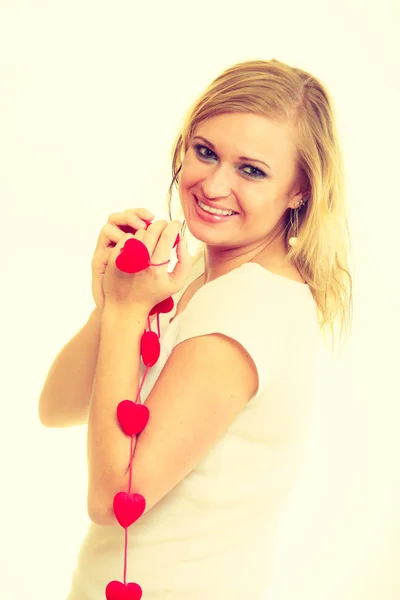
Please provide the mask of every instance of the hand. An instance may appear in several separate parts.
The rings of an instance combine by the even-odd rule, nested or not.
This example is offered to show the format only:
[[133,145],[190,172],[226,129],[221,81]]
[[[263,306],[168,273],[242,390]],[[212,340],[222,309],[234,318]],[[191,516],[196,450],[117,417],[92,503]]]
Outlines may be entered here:
[[94,254],[91,262],[92,278],[92,293],[94,301],[99,310],[102,312],[104,305],[103,278],[110,256],[112,250],[116,244],[126,237],[125,233],[134,233],[140,229],[146,229],[150,221],[154,220],[154,215],[149,211],[144,208],[138,208],[136,209],[128,209],[121,213],[114,213],[110,214],[106,225],[101,229]]
[[177,255],[178,261],[173,271],[168,273],[168,263],[161,266],[151,266],[136,273],[125,273],[116,267],[116,260],[128,239],[135,238],[142,242],[146,247],[149,253],[151,263],[158,264],[168,261],[181,226],[180,221],[172,221],[168,223],[164,220],[157,220],[145,230],[138,230],[134,235],[126,234],[111,252],[103,279],[103,288],[105,299],[105,308],[113,310],[131,310],[136,312],[139,306],[147,316],[155,305],[180,291],[184,286],[188,278],[193,262],[193,258],[186,247],[182,238],[177,246]]

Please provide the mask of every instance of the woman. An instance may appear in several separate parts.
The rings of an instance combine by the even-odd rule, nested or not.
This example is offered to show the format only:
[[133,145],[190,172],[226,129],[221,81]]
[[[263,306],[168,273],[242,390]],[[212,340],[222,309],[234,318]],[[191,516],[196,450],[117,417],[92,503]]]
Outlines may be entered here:
[[[325,341],[330,331],[333,351],[335,328],[350,330],[352,296],[348,260],[349,248],[341,156],[330,97],[319,81],[304,71],[273,60],[244,62],[233,66],[220,75],[189,110],[173,149],[173,178],[169,192],[169,210],[173,187],[177,183],[186,227],[203,244],[194,262],[182,242],[177,245],[177,265],[169,277],[167,265],[181,222],[154,221],[149,227],[143,221],[152,217],[143,209],[111,215],[100,236],[93,262],[93,293],[97,307],[78,339],[70,341],[69,354],[89,352],[84,374],[80,361],[81,395],[72,396],[75,403],[54,407],[56,382],[67,375],[66,362],[53,364],[40,399],[41,420],[47,426],[58,426],[87,419],[88,427],[88,512],[92,521],[81,547],[68,600],[98,600],[111,580],[123,581],[124,533],[113,512],[114,494],[127,488],[130,439],[122,435],[115,416],[117,404],[125,397],[134,401],[146,369],[140,360],[140,341],[151,307],[171,294],[178,303],[173,313],[161,317],[161,355],[144,379],[139,398],[150,410],[150,421],[136,438],[132,462],[132,491],[146,498],[146,510],[129,528],[126,581],[140,584],[144,600],[263,599],[273,563],[282,511],[303,460],[314,396],[316,362],[321,332]],[[134,237],[147,246],[153,266],[132,276],[119,272],[114,263],[126,241]],[[137,233],[126,234],[129,224]]]

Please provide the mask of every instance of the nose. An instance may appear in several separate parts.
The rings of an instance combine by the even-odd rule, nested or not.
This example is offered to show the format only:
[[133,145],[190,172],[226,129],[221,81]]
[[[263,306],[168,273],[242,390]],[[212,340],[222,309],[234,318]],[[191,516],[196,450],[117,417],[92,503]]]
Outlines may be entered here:
[[214,198],[229,197],[231,194],[231,186],[229,178],[224,170],[220,167],[215,169],[207,175],[202,184],[202,189],[204,196],[210,199]]

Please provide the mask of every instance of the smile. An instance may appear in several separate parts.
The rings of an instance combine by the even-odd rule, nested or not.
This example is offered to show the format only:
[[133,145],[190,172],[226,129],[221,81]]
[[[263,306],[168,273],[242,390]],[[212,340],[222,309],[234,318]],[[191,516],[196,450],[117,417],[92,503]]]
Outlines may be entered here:
[[194,196],[197,214],[204,220],[208,222],[217,223],[223,222],[233,218],[239,214],[234,212],[235,213],[228,215],[220,214],[209,211],[207,207],[198,200],[196,196]]

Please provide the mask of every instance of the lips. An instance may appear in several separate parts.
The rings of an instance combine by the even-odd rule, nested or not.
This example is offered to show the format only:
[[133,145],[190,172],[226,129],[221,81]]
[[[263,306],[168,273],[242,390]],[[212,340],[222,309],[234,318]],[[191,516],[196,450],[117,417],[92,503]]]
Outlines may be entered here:
[[[215,208],[217,209],[229,211],[233,212],[233,215],[238,214],[237,212],[232,209],[224,207],[211,205],[203,200],[201,200],[202,203],[211,208]],[[195,200],[199,203],[199,199],[194,195]]]

